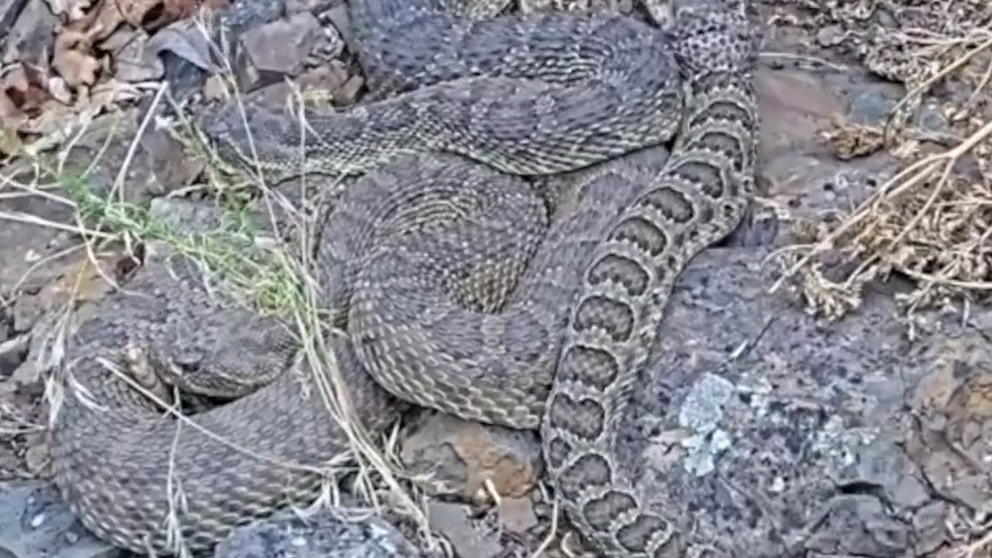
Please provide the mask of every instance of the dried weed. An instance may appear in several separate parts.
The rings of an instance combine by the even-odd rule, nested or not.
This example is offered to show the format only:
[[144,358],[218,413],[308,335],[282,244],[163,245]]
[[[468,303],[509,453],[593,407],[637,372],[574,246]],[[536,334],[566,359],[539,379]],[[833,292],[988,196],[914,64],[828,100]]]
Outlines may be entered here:
[[[877,280],[885,280],[895,273],[911,279],[916,288],[898,298],[908,313],[924,308],[986,300],[992,288],[992,174],[990,164],[992,124],[985,118],[992,106],[986,85],[992,72],[992,9],[986,2],[935,2],[861,0],[856,2],[836,1],[808,5],[820,21],[841,25],[870,70],[905,84],[908,93],[893,111],[884,129],[839,122],[824,136],[839,158],[846,159],[884,149],[904,162],[905,168],[892,177],[865,202],[841,218],[835,227],[801,224],[795,231],[800,243],[776,254],[785,274],[773,287],[774,291],[787,281],[813,311],[835,320],[860,306],[865,287]],[[938,152],[926,141],[934,139],[911,125],[924,101],[938,103],[950,129],[951,147]],[[892,15],[888,26],[871,23],[882,9]]]

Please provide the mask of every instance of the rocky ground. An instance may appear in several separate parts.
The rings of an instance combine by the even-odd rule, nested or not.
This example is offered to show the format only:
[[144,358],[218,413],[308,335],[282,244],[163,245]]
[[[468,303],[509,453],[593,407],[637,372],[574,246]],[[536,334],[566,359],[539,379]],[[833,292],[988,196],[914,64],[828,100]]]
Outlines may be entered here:
[[[740,556],[982,557],[990,511],[992,314],[982,298],[990,286],[992,193],[986,178],[988,106],[983,87],[992,16],[980,2],[842,1],[765,0],[760,7],[767,29],[759,81],[762,179],[760,242],[736,242],[701,256],[680,280],[653,362],[669,372],[640,388],[625,430],[630,463],[645,461],[641,476],[670,501],[691,541]],[[47,481],[47,373],[58,356],[47,350],[66,311],[86,315],[110,289],[105,277],[126,273],[128,248],[153,230],[118,207],[153,205],[155,213],[196,221],[202,204],[243,194],[204,185],[210,166],[176,134],[171,102],[195,107],[224,95],[222,75],[232,74],[240,89],[282,102],[289,77],[307,93],[327,92],[339,107],[359,100],[365,83],[347,51],[347,21],[340,1],[268,0],[225,12],[231,68],[219,69],[192,16],[197,4],[148,0],[90,9],[88,1],[0,2],[0,32],[4,69],[0,76],[0,154],[7,156],[0,184],[0,558],[124,556],[84,532]],[[422,499],[423,517],[438,538],[432,548],[416,532],[418,519],[394,510],[381,519],[321,516],[312,523],[290,517],[245,529],[216,552],[225,556],[316,556],[309,545],[319,536],[355,540],[354,556],[452,555],[466,557],[559,556],[577,544],[566,528],[551,529],[554,511],[542,489],[539,447],[533,434],[483,427],[427,411],[407,421],[394,452],[415,472],[432,472],[459,486],[456,497]],[[631,10],[629,2],[525,1],[527,9],[583,7]],[[771,293],[785,266],[798,263],[797,274]],[[922,86],[926,92],[904,110],[906,93]],[[94,233],[81,243],[80,222]],[[935,181],[947,164],[948,183]],[[118,226],[99,230],[93,219]],[[798,261],[816,245],[811,262]]]

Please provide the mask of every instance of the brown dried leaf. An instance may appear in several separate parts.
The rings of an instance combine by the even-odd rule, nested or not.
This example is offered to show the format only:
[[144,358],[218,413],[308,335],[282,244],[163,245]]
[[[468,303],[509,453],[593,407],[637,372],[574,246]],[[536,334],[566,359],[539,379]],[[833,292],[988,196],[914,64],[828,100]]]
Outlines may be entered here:
[[92,4],[92,0],[47,0],[53,14],[58,15],[66,14],[67,21],[75,21],[85,18]]
[[77,88],[84,85],[91,86],[95,84],[103,64],[92,55],[95,36],[92,32],[78,30],[71,28],[62,28],[56,38],[54,46],[53,61],[53,67],[71,88]]
[[47,81],[40,69],[27,64],[21,63],[5,74],[0,81],[0,132],[2,136],[0,151],[11,153],[19,149],[20,145],[18,136],[30,119],[39,115],[44,104],[52,98],[46,88]]
[[124,21],[134,28],[140,28],[151,33],[172,23],[195,15],[202,5],[217,9],[228,5],[228,0],[116,0],[112,2],[105,0],[95,18],[95,26],[101,27],[100,37],[105,38],[112,34]]
[[53,101],[47,104],[42,114],[37,118],[32,120],[25,128],[41,137],[28,146],[28,150],[35,153],[55,147],[73,135],[80,127],[90,122],[111,107],[127,101],[132,101],[140,96],[140,92],[128,84],[111,79],[106,82],[98,84],[86,95],[81,96],[72,106],[63,105]]
[[[0,128],[0,155],[4,158],[14,155],[21,152],[23,148],[23,144],[18,136],[16,129],[8,128],[5,123]],[[0,110],[2,110],[2,99],[0,99]]]
[[38,114],[42,105],[51,98],[46,86],[47,76],[44,70],[36,66],[22,63],[6,74],[2,80],[3,92],[15,105],[18,109],[30,116]]

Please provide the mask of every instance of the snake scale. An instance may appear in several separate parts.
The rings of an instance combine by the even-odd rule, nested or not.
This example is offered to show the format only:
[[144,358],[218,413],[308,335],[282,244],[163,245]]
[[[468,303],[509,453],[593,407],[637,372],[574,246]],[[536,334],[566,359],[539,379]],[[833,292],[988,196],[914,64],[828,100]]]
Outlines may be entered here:
[[[308,141],[301,150],[299,122],[280,112],[250,105],[245,113],[260,162],[250,158],[240,114],[233,105],[209,114],[203,128],[224,156],[252,165],[270,180],[307,172],[369,172],[347,189],[319,236],[316,270],[329,305],[347,306],[348,336],[332,343],[358,420],[376,432],[397,416],[392,396],[473,419],[521,428],[539,428],[552,481],[569,518],[603,556],[679,556],[679,532],[665,518],[663,503],[647,502],[614,460],[615,434],[629,391],[649,351],[675,278],[694,255],[736,228],[753,193],[757,118],[753,81],[759,34],[746,0],[674,0],[669,31],[623,17],[556,14],[492,17],[508,0],[467,0],[474,20],[453,14],[440,0],[362,0],[349,5],[360,61],[375,83],[388,84],[396,95],[337,114],[307,113]],[[302,374],[292,373],[298,340],[284,322],[256,314],[215,291],[211,277],[181,258],[171,266],[151,261],[77,329],[67,350],[67,396],[53,418],[52,455],[56,484],[89,530],[123,548],[160,554],[209,548],[234,528],[288,505],[305,505],[321,486],[320,468],[345,453],[346,440]],[[192,417],[204,429],[236,444],[241,451],[171,419],[100,365],[99,358],[126,364],[129,347],[139,346],[181,388],[240,399]],[[555,175],[577,170],[570,208],[552,221],[543,202],[517,175]],[[663,171],[647,173],[633,150],[666,142],[678,135]]]

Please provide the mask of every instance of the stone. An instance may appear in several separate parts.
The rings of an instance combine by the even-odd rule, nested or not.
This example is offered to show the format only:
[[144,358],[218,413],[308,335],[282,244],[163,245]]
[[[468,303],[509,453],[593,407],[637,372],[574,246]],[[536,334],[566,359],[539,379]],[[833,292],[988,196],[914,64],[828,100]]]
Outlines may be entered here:
[[44,482],[25,482],[21,483],[0,483],[0,558],[5,550],[16,558],[125,558],[126,554],[88,534],[63,502],[53,487]]
[[382,519],[373,516],[364,518],[346,518],[339,513],[323,510],[306,519],[291,512],[280,513],[268,520],[257,522],[238,529],[218,545],[214,554],[214,558],[269,558],[277,556],[287,558],[426,558],[424,554],[403,537],[397,529]]
[[471,501],[488,501],[494,492],[500,497],[520,497],[526,494],[537,484],[543,465],[536,433],[489,425],[485,426],[442,413],[431,412],[422,417],[402,444],[401,458],[413,474],[430,474],[432,480],[441,484],[436,491]]
[[321,38],[323,33],[319,22],[311,13],[304,12],[283,20],[278,20],[247,30],[241,38],[242,51],[247,64],[239,70],[239,84],[243,91],[251,91],[261,86],[281,81],[287,76],[294,77],[303,73],[307,59]]

